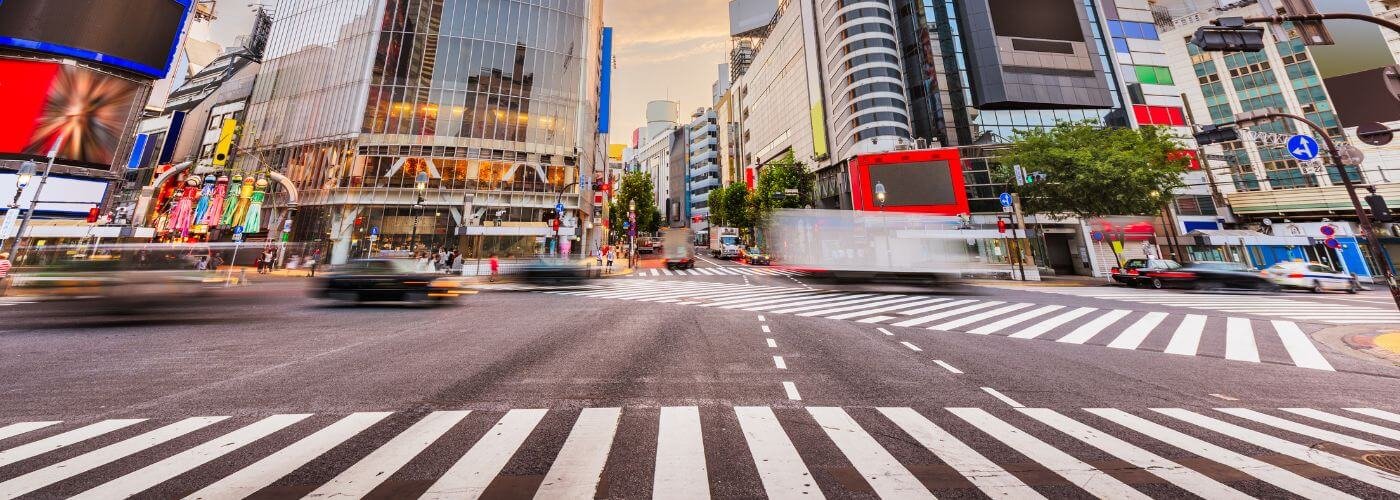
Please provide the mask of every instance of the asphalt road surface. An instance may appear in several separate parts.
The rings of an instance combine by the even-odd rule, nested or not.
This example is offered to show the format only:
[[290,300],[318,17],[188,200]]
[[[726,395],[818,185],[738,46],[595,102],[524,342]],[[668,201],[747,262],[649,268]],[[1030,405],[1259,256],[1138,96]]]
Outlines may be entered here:
[[248,286],[229,300],[197,303],[133,317],[90,317],[71,307],[4,298],[0,310],[0,498],[32,496],[243,498],[309,496],[550,498],[965,497],[1396,497],[1400,490],[1400,368],[1351,354],[1328,333],[1361,324],[1400,325],[1384,295],[1197,294],[1098,287],[1040,287],[1001,283],[939,289],[821,283],[793,271],[704,260],[693,274],[654,269],[568,288],[540,289],[505,284],[484,286],[456,307],[334,307],[306,298],[306,280],[285,280]]

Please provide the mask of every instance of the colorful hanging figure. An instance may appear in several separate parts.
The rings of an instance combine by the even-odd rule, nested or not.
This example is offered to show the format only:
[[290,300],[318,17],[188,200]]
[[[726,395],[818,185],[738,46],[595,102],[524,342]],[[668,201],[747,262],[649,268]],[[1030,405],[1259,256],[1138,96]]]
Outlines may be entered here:
[[255,181],[251,176],[245,179],[241,186],[239,193],[238,201],[234,211],[230,226],[238,226],[243,225],[244,220],[247,215],[255,185]]
[[230,181],[229,176],[221,174],[217,179],[209,205],[209,209],[202,220],[202,224],[211,227],[218,226],[221,222]]
[[171,230],[180,232],[182,238],[188,237],[194,218],[193,208],[200,191],[200,180],[198,176],[188,176],[184,184],[184,188],[180,192],[180,198],[175,208],[171,221]]
[[215,189],[216,177],[212,174],[208,174],[203,179],[203,185],[195,208],[193,225],[205,225],[204,221],[211,204],[211,198]]
[[175,200],[180,195],[176,191],[172,196],[166,199],[159,208],[157,217],[154,223],[154,226],[157,233],[165,233],[169,232],[171,216],[175,204]]
[[238,202],[243,178],[241,174],[235,174],[229,186],[227,196],[221,218],[220,225],[224,227],[233,227],[233,218]]
[[246,218],[245,217],[244,226],[245,233],[257,233],[262,231],[261,223],[262,215],[262,207],[266,194],[269,183],[265,178],[258,178],[254,185],[255,189],[252,195]]

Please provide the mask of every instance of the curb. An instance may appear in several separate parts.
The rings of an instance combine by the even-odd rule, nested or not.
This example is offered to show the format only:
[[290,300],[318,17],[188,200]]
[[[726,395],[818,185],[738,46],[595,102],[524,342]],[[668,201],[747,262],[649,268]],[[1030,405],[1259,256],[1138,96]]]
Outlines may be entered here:
[[[1370,325],[1351,325],[1335,326],[1314,332],[1310,335],[1319,342],[1331,348],[1336,352],[1344,354],[1352,358],[1400,368],[1400,329],[1388,324],[1372,324]],[[1378,344],[1376,340],[1384,337]]]

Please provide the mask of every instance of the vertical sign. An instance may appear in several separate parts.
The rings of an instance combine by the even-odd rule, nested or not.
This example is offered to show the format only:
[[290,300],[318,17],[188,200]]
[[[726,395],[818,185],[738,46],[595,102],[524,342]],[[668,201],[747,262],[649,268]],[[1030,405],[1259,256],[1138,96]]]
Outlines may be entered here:
[[817,25],[814,0],[806,0],[800,4],[802,17],[809,106],[809,112],[812,128],[813,153],[819,157],[829,154],[826,131],[826,120],[823,102],[822,73],[820,69],[821,60],[817,38]]
[[170,164],[176,148],[186,116],[186,113],[182,111],[175,111],[172,115],[168,130],[165,136],[165,140],[161,148],[158,160],[154,163],[159,164]]
[[613,47],[612,49],[613,27],[604,27],[602,32],[601,45],[601,73],[598,118],[598,133],[603,134],[608,134],[610,130],[611,86]]
[[135,169],[139,168],[144,157],[149,139],[149,134],[136,134],[126,167],[129,169]]

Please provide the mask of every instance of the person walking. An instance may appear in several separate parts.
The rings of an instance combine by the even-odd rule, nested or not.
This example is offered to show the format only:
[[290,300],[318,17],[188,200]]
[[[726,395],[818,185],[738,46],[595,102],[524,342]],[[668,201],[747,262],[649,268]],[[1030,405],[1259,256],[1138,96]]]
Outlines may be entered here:
[[313,252],[307,259],[306,264],[310,272],[310,277],[314,277],[321,258],[321,249],[317,248]]
[[6,252],[7,253],[0,253],[0,296],[4,296],[6,294],[9,284],[9,274],[13,264],[9,261],[10,254]]
[[208,271],[209,260],[208,256],[200,256],[197,261],[195,266],[196,270],[201,271]]
[[499,272],[499,261],[496,254],[492,253],[489,260],[490,272],[490,276],[489,281],[494,282]]
[[258,273],[270,273],[273,268],[273,262],[275,254],[271,247],[266,247],[262,253]]
[[615,249],[609,245],[605,250],[606,267],[606,271],[610,273],[613,269],[615,254]]

